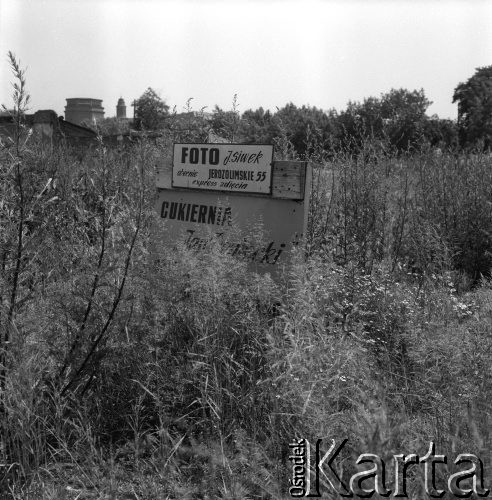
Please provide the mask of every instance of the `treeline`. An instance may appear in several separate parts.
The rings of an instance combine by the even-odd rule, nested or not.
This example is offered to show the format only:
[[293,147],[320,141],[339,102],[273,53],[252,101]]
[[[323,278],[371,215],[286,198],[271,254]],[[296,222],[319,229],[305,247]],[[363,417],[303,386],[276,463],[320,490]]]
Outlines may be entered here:
[[[347,108],[339,113],[334,109],[326,112],[316,107],[289,103],[273,112],[262,107],[239,112],[235,95],[233,101],[232,110],[225,110],[216,105],[212,113],[192,112],[188,105],[188,113],[169,112],[168,108],[152,89],[148,89],[137,102],[135,127],[146,130],[166,130],[174,132],[177,140],[190,140],[192,135],[194,140],[206,140],[210,137],[234,142],[247,143],[290,144],[290,156],[303,159],[322,152],[324,157],[342,152],[359,152],[367,139],[379,141],[386,147],[396,152],[408,152],[421,149],[425,146],[436,147],[443,149],[455,149],[460,144],[457,122],[435,116],[429,117],[426,112],[431,103],[426,97],[423,90],[394,89],[378,98],[370,97],[361,102],[349,102]],[[201,137],[196,137],[197,130],[201,131]]]
[[419,149],[424,145],[443,148],[455,148],[458,143],[458,130],[455,122],[434,116],[429,118],[425,113],[431,102],[425,97],[424,91],[393,90],[377,98],[368,98],[361,102],[350,102],[345,110],[338,112],[334,109],[327,112],[315,107],[305,106],[298,107],[291,102],[274,113],[262,108],[246,111],[240,115],[233,111],[224,111],[216,106],[211,122],[212,129],[220,134],[233,130],[236,139],[247,143],[264,142],[271,143],[285,137],[292,143],[295,153],[302,158],[321,150],[326,154],[334,154],[341,151],[359,152],[364,142],[368,139],[380,141],[395,151],[401,152]]
[[393,89],[376,97],[369,97],[360,102],[350,101],[343,111],[333,109],[326,111],[314,107],[289,103],[274,112],[261,108],[249,109],[240,114],[236,94],[230,111],[216,106],[211,114],[203,112],[191,112],[191,98],[187,104],[187,114],[173,112],[152,88],[148,88],[136,102],[135,106],[136,119],[134,124],[137,128],[149,130],[167,129],[173,131],[179,140],[189,132],[201,131],[203,141],[210,136],[243,143],[281,143],[287,141],[292,145],[291,154],[300,158],[312,156],[322,151],[325,157],[341,152],[359,153],[367,140],[380,142],[386,150],[398,153],[420,151],[428,147],[450,150],[490,149],[492,142],[492,66],[477,69],[474,75],[465,82],[458,84],[452,97],[458,108],[458,120],[442,119],[436,115],[428,116],[427,111],[432,102],[425,96],[424,90]]

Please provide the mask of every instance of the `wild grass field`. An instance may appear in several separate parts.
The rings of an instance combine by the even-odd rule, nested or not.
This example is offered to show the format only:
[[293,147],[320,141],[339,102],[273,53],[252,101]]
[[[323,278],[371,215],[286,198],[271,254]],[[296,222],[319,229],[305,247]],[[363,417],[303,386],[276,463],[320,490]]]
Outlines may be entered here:
[[[155,232],[155,166],[177,137],[169,135],[155,140],[141,139],[123,150],[100,145],[83,152],[41,144],[20,122],[14,141],[2,142],[0,164],[0,296],[1,302],[0,499],[286,499],[292,470],[288,445],[294,438],[349,440],[336,465],[342,478],[351,476],[360,453],[375,453],[388,462],[387,477],[392,478],[391,457],[397,453],[425,455],[431,442],[451,459],[437,468],[437,480],[441,487],[456,468],[452,460],[460,453],[473,453],[483,460],[485,478],[492,482],[492,288],[489,272],[492,264],[492,157],[487,153],[442,151],[427,147],[409,154],[393,153],[382,142],[368,139],[357,152],[329,154],[314,144],[307,157],[314,169],[309,226],[305,245],[295,253],[292,266],[277,280],[249,272],[245,263],[223,254],[219,244],[199,253],[185,249],[152,251]],[[423,470],[415,466],[408,475],[408,499],[426,499]],[[285,136],[274,145],[277,159],[293,158],[293,149]]]

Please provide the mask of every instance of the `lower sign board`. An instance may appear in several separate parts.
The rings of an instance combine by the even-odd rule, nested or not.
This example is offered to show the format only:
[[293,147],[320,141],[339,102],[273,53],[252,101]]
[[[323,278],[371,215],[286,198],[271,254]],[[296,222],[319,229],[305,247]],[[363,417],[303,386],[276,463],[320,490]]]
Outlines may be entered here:
[[[308,193],[310,186],[309,166],[302,162],[273,162],[273,191],[271,195],[232,193],[183,189],[171,187],[158,189],[156,206],[157,224],[157,253],[179,243],[192,250],[201,251],[207,249],[214,240],[219,242],[223,252],[247,262],[252,270],[276,274],[281,267],[288,262],[290,250],[301,242],[306,230],[309,198]],[[164,171],[160,178],[159,185],[163,187],[168,184],[168,176]]]
[[[264,266],[264,270],[283,260],[282,255],[298,244],[303,236],[304,212],[298,202],[290,200],[259,199],[242,196],[231,197],[226,195],[211,196],[207,193],[197,192],[191,196],[187,193],[171,191],[161,191],[158,196],[157,211],[160,217],[161,230],[165,231],[166,239],[183,242],[188,249],[205,250],[213,238],[224,239],[224,252],[246,261],[250,264]],[[252,235],[256,230],[262,242],[256,247]]]

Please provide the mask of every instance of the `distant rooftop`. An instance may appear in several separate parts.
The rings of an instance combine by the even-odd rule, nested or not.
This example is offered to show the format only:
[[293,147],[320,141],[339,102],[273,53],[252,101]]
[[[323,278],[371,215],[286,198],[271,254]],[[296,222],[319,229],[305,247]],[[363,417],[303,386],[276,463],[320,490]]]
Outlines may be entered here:
[[75,97],[73,98],[67,98],[66,101],[71,103],[74,102],[78,102],[83,103],[81,102],[96,103],[102,103],[102,99],[97,99],[85,97]]

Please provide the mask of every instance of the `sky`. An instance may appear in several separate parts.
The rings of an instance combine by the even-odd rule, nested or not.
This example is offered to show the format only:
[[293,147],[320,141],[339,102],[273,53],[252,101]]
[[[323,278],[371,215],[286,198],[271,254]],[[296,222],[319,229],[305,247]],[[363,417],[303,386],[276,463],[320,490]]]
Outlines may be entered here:
[[235,94],[239,112],[260,107],[273,111],[290,103],[340,111],[351,101],[362,102],[364,98],[377,97],[393,88],[424,89],[426,97],[433,102],[427,112],[443,118],[456,118],[457,106],[451,102],[454,88],[472,76],[477,68],[492,65],[492,0],[482,0],[125,0],[0,0],[0,102],[8,107],[12,102],[12,74],[6,55],[11,50],[26,70],[27,87],[31,97],[31,110],[52,109],[63,116],[67,97],[86,97],[102,99],[106,117],[115,116],[118,97],[126,99],[128,117],[132,115],[131,102],[151,86],[177,112],[184,111],[188,99],[193,110],[213,111],[216,105],[225,110],[232,109]]

